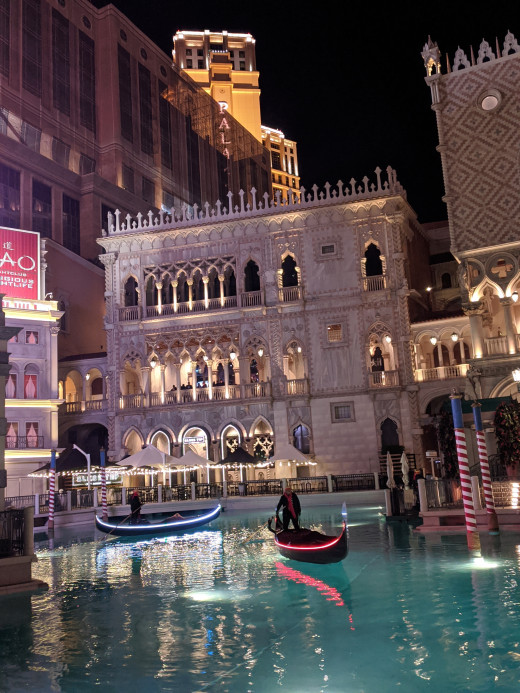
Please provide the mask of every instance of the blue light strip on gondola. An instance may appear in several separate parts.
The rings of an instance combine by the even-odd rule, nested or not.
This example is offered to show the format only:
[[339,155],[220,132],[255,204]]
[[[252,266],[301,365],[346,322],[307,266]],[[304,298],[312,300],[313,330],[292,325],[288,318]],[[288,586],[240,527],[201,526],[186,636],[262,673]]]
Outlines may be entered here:
[[[221,506],[220,503],[217,507],[206,515],[200,515],[190,519],[168,523],[153,523],[145,525],[141,525],[143,528],[151,529],[155,527],[163,529],[164,528],[178,528],[193,525],[194,523],[198,523],[202,521],[208,521],[219,514],[221,510]],[[139,525],[115,525],[105,522],[98,516],[97,519],[98,524],[112,530],[118,527],[123,529],[126,527],[134,529],[139,527]]]

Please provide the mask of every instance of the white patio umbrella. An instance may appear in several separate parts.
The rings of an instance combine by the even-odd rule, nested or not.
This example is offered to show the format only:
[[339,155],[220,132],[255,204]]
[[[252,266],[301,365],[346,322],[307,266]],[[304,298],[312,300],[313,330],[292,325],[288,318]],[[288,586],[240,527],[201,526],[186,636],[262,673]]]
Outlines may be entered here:
[[206,458],[194,452],[194,451],[190,449],[179,458],[175,459],[176,466],[184,466],[184,484],[186,484],[186,467],[193,467],[204,466],[207,468],[209,464],[209,460]]
[[387,487],[391,489],[396,488],[396,484],[394,478],[393,464],[391,457],[390,452],[387,452],[386,462],[387,464],[387,481],[386,483]]
[[291,444],[289,443],[282,443],[275,446],[275,454],[271,459],[278,461],[284,461],[309,462],[309,456],[303,453]]
[[401,458],[401,467],[404,486],[405,489],[409,489],[409,475],[408,477],[409,469],[409,465],[407,457],[405,452],[403,450]]
[[146,467],[152,467],[163,468],[176,462],[177,459],[161,451],[151,444],[145,446],[136,453],[120,461],[120,465],[129,466],[135,469]]

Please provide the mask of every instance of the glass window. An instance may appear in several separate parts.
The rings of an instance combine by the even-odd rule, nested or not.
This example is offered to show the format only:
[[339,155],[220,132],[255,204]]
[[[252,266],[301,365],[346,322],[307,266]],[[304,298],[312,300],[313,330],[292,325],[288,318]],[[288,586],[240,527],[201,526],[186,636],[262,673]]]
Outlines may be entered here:
[[79,201],[64,194],[63,199],[62,224],[63,228],[63,245],[68,249],[77,254],[80,254],[80,206]]
[[187,69],[191,69],[192,67],[192,59],[187,59]]
[[39,426],[38,422],[26,422],[26,434],[27,448],[38,448],[38,432]]
[[123,163],[122,168],[122,187],[128,190],[129,192],[134,193],[134,170]]
[[91,158],[84,154],[80,154],[80,175],[86,175],[92,173],[95,171],[96,164],[95,160]]
[[327,339],[329,343],[342,341],[342,324],[332,324],[327,326]]
[[9,78],[9,56],[10,34],[9,18],[10,16],[10,0],[0,0],[0,73],[5,77]]
[[32,189],[33,193],[32,210],[32,230],[40,233],[42,237],[52,238],[52,194],[51,187],[33,179]]
[[138,69],[139,83],[140,126],[141,151],[147,154],[153,155],[153,125],[151,95],[151,79],[150,72],[146,67],[139,63]]
[[96,133],[96,105],[95,92],[96,84],[95,61],[95,44],[93,40],[83,32],[79,31],[79,86],[80,108],[80,123],[85,127],[92,132]]
[[0,163],[0,224],[12,228],[20,228],[20,173],[13,169]]
[[154,182],[150,180],[143,176],[142,181],[142,197],[145,201],[151,203],[149,204],[155,205],[155,186]]
[[160,136],[161,160],[162,165],[171,170],[172,168],[172,141],[171,134],[170,105],[163,95],[167,93],[167,85],[160,81],[159,82],[159,114]]
[[120,110],[121,130],[121,135],[130,142],[133,142],[133,127],[132,104],[132,91],[131,78],[130,55],[121,45],[118,45],[118,59]]
[[26,90],[39,97],[41,96],[42,84],[42,46],[41,13],[40,0],[23,0],[22,7],[22,80],[23,86]]
[[40,152],[41,130],[35,127],[24,121],[23,120],[21,130],[21,140],[26,146],[35,151]]
[[67,19],[53,8],[52,15],[52,61],[53,83],[53,106],[66,115],[70,115],[70,59],[69,36],[69,23]]
[[7,421],[6,446],[7,449],[17,449],[18,445],[18,429],[19,425],[18,422],[12,421]]
[[354,410],[354,402],[340,402],[338,403],[333,403],[330,405],[331,411],[331,419],[332,423],[341,422],[346,422],[355,421]]
[[38,399],[38,375],[30,373],[25,373],[24,378],[24,399]]
[[52,159],[67,169],[69,164],[70,150],[70,146],[57,138],[53,137],[52,144]]

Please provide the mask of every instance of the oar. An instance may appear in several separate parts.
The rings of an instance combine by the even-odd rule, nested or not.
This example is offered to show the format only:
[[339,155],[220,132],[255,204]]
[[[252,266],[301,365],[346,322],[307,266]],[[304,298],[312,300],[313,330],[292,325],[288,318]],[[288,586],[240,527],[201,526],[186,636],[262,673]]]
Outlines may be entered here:
[[105,541],[108,536],[116,529],[134,514],[132,512],[122,520],[108,533],[103,537],[103,541]]
[[253,533],[244,541],[239,545],[243,545],[249,542],[254,537],[262,531],[268,523],[268,521],[264,523]]

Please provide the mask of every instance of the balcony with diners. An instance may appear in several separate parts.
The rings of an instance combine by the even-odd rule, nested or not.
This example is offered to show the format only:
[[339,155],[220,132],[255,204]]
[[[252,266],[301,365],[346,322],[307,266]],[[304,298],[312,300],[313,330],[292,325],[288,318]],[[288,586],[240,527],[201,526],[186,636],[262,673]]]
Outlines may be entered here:
[[105,412],[107,408],[107,384],[102,372],[99,367],[89,367],[83,363],[79,365],[70,364],[65,368],[62,364],[59,383],[59,397],[65,400],[61,408],[61,414],[72,415]]
[[471,340],[468,323],[459,318],[456,326],[451,326],[441,323],[440,325],[424,323],[419,329],[415,336],[414,343],[415,369],[415,382],[421,382],[458,379],[464,378],[469,368],[469,362],[472,357],[471,348]]
[[[257,308],[265,305],[264,291],[261,286],[258,266],[253,260],[249,260],[244,269],[241,285],[237,290],[235,270],[230,258],[215,261],[218,267],[211,265],[210,261],[194,263],[178,263],[174,266],[145,268],[144,292],[140,289],[137,278],[133,275],[126,278],[123,288],[123,299],[124,305],[117,308],[117,317],[120,322],[128,322],[217,311],[225,311],[237,308]],[[303,294],[300,278],[300,270],[292,256],[288,255],[284,258],[278,271],[278,302],[283,303],[294,303],[302,300]]]

